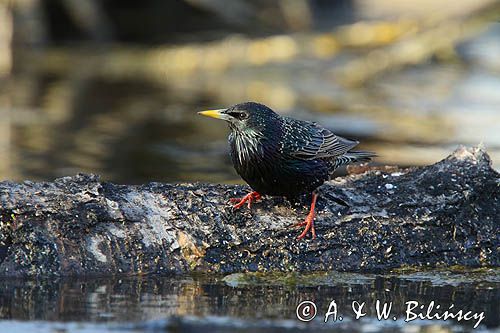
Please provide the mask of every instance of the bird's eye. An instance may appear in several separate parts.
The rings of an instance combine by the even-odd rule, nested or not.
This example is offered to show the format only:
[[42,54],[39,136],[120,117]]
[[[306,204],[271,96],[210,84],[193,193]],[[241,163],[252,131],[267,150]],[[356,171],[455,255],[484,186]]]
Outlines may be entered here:
[[248,114],[245,112],[238,111],[234,111],[230,113],[231,116],[239,120],[244,120],[248,118]]

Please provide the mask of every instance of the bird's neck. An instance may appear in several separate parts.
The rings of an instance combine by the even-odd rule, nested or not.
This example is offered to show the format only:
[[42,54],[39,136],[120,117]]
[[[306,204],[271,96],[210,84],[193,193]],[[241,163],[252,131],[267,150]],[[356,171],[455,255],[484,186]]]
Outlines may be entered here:
[[263,133],[256,131],[252,129],[245,129],[243,130],[232,130],[229,136],[229,140],[231,145],[231,151],[234,160],[240,164],[245,164],[251,161],[257,160],[263,156],[265,151],[265,148],[262,141],[266,139]]

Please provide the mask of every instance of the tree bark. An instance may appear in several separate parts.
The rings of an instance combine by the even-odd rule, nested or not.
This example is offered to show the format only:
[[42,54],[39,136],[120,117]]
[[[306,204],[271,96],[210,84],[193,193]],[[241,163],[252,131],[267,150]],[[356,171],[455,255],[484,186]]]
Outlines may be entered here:
[[[500,175],[490,167],[491,161],[483,148],[460,148],[447,158],[431,166],[403,169],[389,167],[361,169],[362,173],[335,179],[320,187],[316,221],[317,239],[296,240],[300,230],[290,227],[306,218],[308,205],[293,205],[284,199],[265,197],[249,209],[233,211],[227,199],[244,195],[249,188],[237,185],[151,183],[139,186],[101,182],[95,175],[79,175],[41,183],[26,181],[22,183],[0,182],[0,276],[83,275],[212,272],[229,273],[251,271],[311,271],[328,270],[370,272],[413,266],[429,267],[459,265],[469,267],[499,267]],[[335,197],[349,203],[350,209],[337,204]]]

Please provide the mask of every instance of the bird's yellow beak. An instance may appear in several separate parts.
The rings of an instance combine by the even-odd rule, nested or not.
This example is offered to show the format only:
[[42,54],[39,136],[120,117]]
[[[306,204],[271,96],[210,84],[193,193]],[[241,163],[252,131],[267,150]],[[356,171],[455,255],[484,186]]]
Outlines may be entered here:
[[199,115],[201,115],[218,119],[226,119],[225,115],[221,112],[225,110],[226,109],[219,109],[215,110],[209,110],[198,112]]

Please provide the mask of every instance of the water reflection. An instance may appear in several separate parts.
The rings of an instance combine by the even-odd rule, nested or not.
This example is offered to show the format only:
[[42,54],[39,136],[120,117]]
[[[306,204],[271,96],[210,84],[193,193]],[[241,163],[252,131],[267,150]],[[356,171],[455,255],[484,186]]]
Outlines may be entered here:
[[[494,0],[442,1],[378,1],[362,0],[322,1],[231,1],[232,7],[221,1],[148,1],[143,7],[126,1],[16,1],[0,2],[0,179],[43,180],[83,172],[100,174],[104,179],[122,183],[140,183],[155,181],[241,182],[227,158],[226,125],[197,117],[195,111],[250,100],[260,101],[287,115],[318,121],[341,135],[362,140],[362,149],[377,151],[379,164],[417,165],[432,163],[448,155],[459,143],[473,145],[483,142],[500,169],[500,119],[499,2]],[[131,321],[145,323],[124,329],[203,332],[210,331],[315,331],[333,330],[329,325],[298,326],[294,307],[302,299],[314,299],[323,310],[333,297],[345,308],[353,299],[373,303],[375,299],[392,300],[399,313],[405,300],[435,301],[485,312],[490,333],[499,323],[499,284],[497,270],[485,277],[472,278],[467,274],[415,274],[408,276],[374,276],[336,275],[325,280],[291,285],[269,281],[231,287],[219,277],[155,277],[44,281],[3,280],[0,286],[0,318],[32,322],[0,321],[0,331],[19,332],[34,330],[109,331],[111,322]],[[342,332],[470,332],[470,326],[439,322],[418,322],[412,325],[376,322],[371,311],[365,321],[347,320],[334,328]],[[103,326],[78,326],[87,321],[102,322]],[[159,320],[150,325],[145,320]]]
[[[196,111],[204,108],[228,105],[233,101],[247,100],[247,96],[229,97],[222,99],[201,99],[197,101],[180,101],[156,84],[143,82],[112,82],[91,80],[68,100],[58,94],[68,94],[64,83],[46,82],[30,94],[43,96],[43,100],[25,105],[20,101],[16,103],[16,113],[10,116],[10,126],[3,117],[0,123],[12,133],[1,162],[7,164],[3,178],[18,179],[47,179],[83,172],[99,173],[105,179],[125,183],[141,183],[149,181],[183,181],[236,182],[240,181],[230,164],[227,154],[227,129],[225,125],[196,117]],[[500,160],[500,138],[498,134],[498,110],[500,103],[497,92],[500,87],[498,77],[483,73],[471,73],[457,78],[455,68],[444,69],[431,66],[390,75],[360,91],[356,89],[336,94],[318,89],[313,92],[306,91],[297,99],[302,102],[280,112],[293,116],[320,122],[340,135],[359,139],[364,149],[378,151],[380,164],[421,165],[435,162],[446,156],[459,144],[475,145],[481,142],[485,144],[497,167]],[[221,84],[245,89],[244,85],[239,85],[240,76],[236,78],[226,77]],[[309,87],[323,84],[312,80],[304,83]],[[22,84],[17,86],[13,96],[22,89]],[[273,86],[278,87],[280,82],[270,82]]]
[[201,36],[181,45],[168,44],[155,47],[107,44],[98,46],[82,44],[59,47],[48,47],[41,52],[36,48],[19,48],[10,75],[0,78],[0,178],[44,180],[80,172],[99,173],[104,179],[124,183],[141,183],[149,181],[178,181],[241,182],[227,159],[226,126],[196,116],[197,110],[228,105],[247,100],[260,101],[288,115],[321,122],[339,134],[361,140],[362,148],[378,152],[381,164],[419,165],[432,163],[446,156],[459,144],[475,145],[484,142],[498,169],[500,159],[499,114],[500,64],[496,55],[500,25],[495,18],[499,10],[498,3],[486,1],[481,4],[485,9],[442,20],[423,20],[401,17],[397,20],[349,22],[343,27],[332,21],[328,29],[286,34],[270,34],[262,37],[239,35],[226,31],[215,41],[207,42]]
[[[375,316],[373,305],[377,299],[386,302],[393,301],[394,314],[404,314],[405,301],[412,300],[427,304],[432,300],[446,308],[453,303],[456,308],[485,313],[484,327],[500,327],[499,311],[500,281],[495,270],[481,273],[417,273],[405,275],[382,276],[341,273],[321,274],[306,276],[285,277],[279,275],[235,283],[231,276],[226,278],[214,276],[97,278],[84,280],[61,279],[56,282],[37,280],[3,280],[0,289],[0,318],[18,320],[70,322],[143,322],[176,316],[187,317],[194,316],[204,318],[208,316],[227,317],[244,320],[262,320],[267,319],[296,321],[295,312],[296,306],[303,300],[313,300],[321,312],[326,311],[331,300],[335,299],[345,318],[344,324],[364,332],[363,325],[394,325],[401,328],[402,323],[384,323],[374,324]],[[367,303],[367,317],[357,322],[349,310],[353,300]],[[457,325],[463,328],[470,328],[470,324],[435,321],[431,325],[447,327]],[[431,323],[424,321],[412,322],[418,326],[426,326]]]

